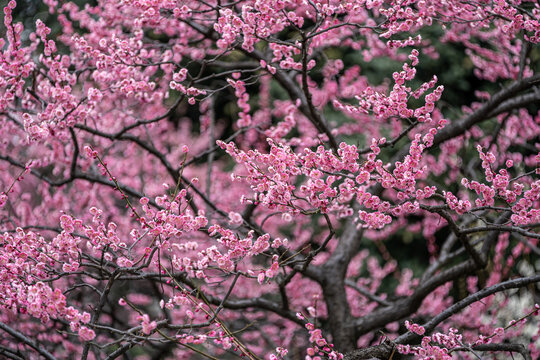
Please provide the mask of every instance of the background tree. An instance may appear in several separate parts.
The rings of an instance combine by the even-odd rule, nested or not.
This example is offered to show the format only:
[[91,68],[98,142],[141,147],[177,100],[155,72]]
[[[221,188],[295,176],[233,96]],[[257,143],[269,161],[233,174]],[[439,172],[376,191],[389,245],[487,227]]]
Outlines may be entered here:
[[189,0],[11,1],[5,6],[0,55],[0,247],[0,355],[12,359],[234,359],[397,359],[506,358],[515,352],[527,359],[540,357],[538,310],[540,198],[539,163],[540,6],[536,1],[326,0]]

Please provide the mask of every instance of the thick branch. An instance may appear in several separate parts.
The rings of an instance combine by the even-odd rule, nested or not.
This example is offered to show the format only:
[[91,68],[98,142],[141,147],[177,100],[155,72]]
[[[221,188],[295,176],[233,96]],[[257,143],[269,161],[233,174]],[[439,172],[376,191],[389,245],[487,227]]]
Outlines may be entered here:
[[[439,314],[423,325],[427,333],[432,332],[438,324],[470,305],[486,297],[499,292],[511,289],[520,288],[530,284],[540,282],[540,274],[533,276],[509,280],[481,290],[468,296],[467,297],[451,306]],[[396,343],[409,343],[418,336],[413,333],[409,332],[403,335],[402,335],[395,340]]]
[[0,328],[16,339],[20,342],[30,347],[38,352],[43,357],[48,360],[56,360],[56,358],[46,350],[41,347],[37,342],[27,337],[23,334],[0,321]]
[[415,312],[420,306],[425,297],[438,287],[449,281],[477,270],[476,264],[471,260],[469,260],[437,274],[420,285],[411,296],[399,300],[393,303],[392,306],[380,308],[365,316],[356,320],[354,324],[357,335],[361,335],[383,326],[389,323],[403,318]]
[[[531,284],[540,282],[540,275],[509,280],[481,290],[456,303],[439,314],[423,325],[425,329],[425,334],[429,334],[435,329],[438,324],[472,304],[486,297],[502,291],[524,287]],[[359,360],[376,358],[377,359],[388,359],[394,348],[387,343],[363,349],[356,350],[346,355],[344,360]],[[473,346],[472,349],[480,351],[507,351],[520,352],[526,359],[530,359],[524,353],[519,344],[488,344]],[[421,337],[411,332],[407,332],[394,340],[393,344],[411,344],[419,341]],[[513,345],[511,346],[500,346],[502,345]],[[469,261],[469,264],[473,262]]]
[[[433,143],[433,147],[462,134],[476,124],[488,118],[517,107],[521,107],[525,98],[521,97],[508,102],[505,102],[523,91],[532,87],[540,82],[540,73],[533,76],[513,83],[508,87],[494,94],[485,104],[463,119],[449,125],[439,132],[435,137]],[[509,106],[512,104],[514,107]]]

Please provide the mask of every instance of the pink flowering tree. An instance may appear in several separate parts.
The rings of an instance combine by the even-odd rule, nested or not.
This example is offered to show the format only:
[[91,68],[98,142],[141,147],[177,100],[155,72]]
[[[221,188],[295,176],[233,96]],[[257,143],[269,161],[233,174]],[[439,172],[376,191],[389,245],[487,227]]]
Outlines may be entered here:
[[[531,0],[180,0],[12,1],[3,4],[0,54],[0,357],[11,359],[402,359],[540,358],[540,339],[538,311],[540,244],[540,4]],[[455,49],[452,66],[469,69],[473,88],[462,93],[444,81],[446,49]]]

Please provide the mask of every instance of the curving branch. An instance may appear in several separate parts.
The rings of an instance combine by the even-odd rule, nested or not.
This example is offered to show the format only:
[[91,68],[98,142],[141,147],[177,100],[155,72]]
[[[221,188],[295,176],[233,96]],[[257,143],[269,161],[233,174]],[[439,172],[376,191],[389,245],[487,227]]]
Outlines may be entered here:
[[[531,284],[540,282],[540,274],[532,276],[509,280],[481,290],[464,298],[448,308],[422,325],[425,329],[425,334],[428,334],[435,330],[436,326],[445,320],[472,304],[496,293],[508,290],[521,288]],[[379,359],[388,359],[394,347],[387,343],[383,344],[363,349],[353,351],[347,354],[344,359],[349,360],[361,360],[374,358]],[[508,344],[487,344],[472,346],[473,350],[484,351],[509,351],[518,352],[523,354],[522,348],[518,345],[508,346],[498,346]],[[420,341],[421,336],[409,331],[393,340],[391,344],[413,344]],[[457,349],[461,351],[467,349]],[[530,358],[525,356],[526,360]]]
[[0,321],[0,328],[17,340],[19,342],[28,346],[33,349],[43,357],[48,360],[57,360],[54,356],[46,350],[41,347],[36,341],[29,338],[23,334]]

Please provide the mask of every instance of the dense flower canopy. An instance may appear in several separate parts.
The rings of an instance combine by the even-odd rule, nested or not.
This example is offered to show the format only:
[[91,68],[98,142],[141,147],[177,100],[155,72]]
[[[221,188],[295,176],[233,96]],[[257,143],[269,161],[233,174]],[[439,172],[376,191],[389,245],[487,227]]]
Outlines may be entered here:
[[[513,352],[527,359],[540,358],[539,292],[540,184],[540,7],[538,1],[518,0],[148,0],[44,1],[12,0],[3,8],[0,53],[0,356],[12,359],[388,359],[507,358]],[[448,67],[467,77],[453,79]]]

